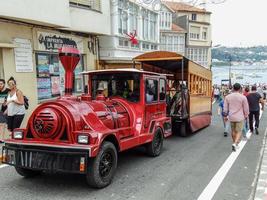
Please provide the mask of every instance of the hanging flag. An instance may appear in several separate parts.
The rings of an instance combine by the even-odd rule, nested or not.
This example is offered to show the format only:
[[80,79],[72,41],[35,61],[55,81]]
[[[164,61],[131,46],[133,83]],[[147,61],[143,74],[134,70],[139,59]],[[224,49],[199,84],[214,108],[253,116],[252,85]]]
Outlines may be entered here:
[[133,45],[137,45],[138,43],[138,41],[136,37],[137,36],[136,31],[135,29],[134,32],[130,32],[129,34],[126,34],[129,38],[131,42]]

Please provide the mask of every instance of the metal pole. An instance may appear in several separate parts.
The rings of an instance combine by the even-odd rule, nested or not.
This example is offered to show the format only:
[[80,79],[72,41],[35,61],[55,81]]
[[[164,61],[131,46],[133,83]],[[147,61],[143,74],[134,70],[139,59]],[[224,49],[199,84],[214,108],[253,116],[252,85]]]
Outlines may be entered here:
[[229,86],[232,86],[231,79],[231,56],[229,56]]
[[184,80],[184,56],[182,59],[182,83],[181,87],[182,85],[181,89],[181,93],[182,97],[181,95],[182,101],[182,106],[181,104],[182,107],[182,111],[181,109],[182,113],[181,111],[182,117],[184,116],[184,86],[183,88]]

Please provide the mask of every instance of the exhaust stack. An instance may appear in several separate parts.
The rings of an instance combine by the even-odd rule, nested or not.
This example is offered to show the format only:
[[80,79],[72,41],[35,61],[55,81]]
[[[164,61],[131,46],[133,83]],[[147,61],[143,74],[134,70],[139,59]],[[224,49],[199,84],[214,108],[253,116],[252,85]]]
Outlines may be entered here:
[[80,60],[80,53],[78,49],[70,47],[64,46],[63,47],[59,49],[59,57],[62,64],[65,70],[65,95],[72,95],[73,81],[73,72],[75,69]]

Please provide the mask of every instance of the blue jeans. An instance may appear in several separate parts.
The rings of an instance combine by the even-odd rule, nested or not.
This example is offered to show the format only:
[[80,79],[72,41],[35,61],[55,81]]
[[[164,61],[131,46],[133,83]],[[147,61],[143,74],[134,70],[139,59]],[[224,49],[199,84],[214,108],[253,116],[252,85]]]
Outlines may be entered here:
[[246,136],[246,134],[249,128],[248,125],[248,120],[245,119],[244,121],[244,125],[242,131],[243,136]]
[[231,122],[227,121],[225,123],[223,115],[222,118],[224,128],[224,132],[229,133],[230,131],[230,123]]

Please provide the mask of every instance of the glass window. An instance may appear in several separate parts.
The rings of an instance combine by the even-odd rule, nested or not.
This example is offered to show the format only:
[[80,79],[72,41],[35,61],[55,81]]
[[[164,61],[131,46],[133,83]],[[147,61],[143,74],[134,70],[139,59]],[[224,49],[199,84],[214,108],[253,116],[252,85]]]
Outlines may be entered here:
[[166,98],[166,81],[164,79],[160,79],[160,101],[164,101]]
[[146,82],[146,86],[145,91],[146,95],[145,99],[146,97],[146,103],[150,103],[154,102],[158,100],[158,82],[157,80],[147,79]]
[[201,39],[199,38],[200,32],[200,27],[192,26],[190,28],[190,38],[193,39]]
[[207,28],[203,28],[202,31],[202,38],[203,40],[207,40],[207,33],[208,29]]
[[97,95],[97,88],[100,86],[104,88],[104,92],[105,97],[120,97],[132,102],[138,102],[140,98],[140,76],[139,74],[131,73],[132,74],[127,73],[113,74],[107,73],[109,74],[97,74],[92,76],[92,93],[93,99],[95,99]]
[[196,21],[197,19],[197,14],[193,13],[191,16],[191,20]]
[[121,35],[122,33],[122,25],[123,27],[122,22],[122,9],[119,8],[118,11],[118,31]]
[[[47,99],[58,96],[64,94],[65,86],[64,87],[65,81],[65,71],[61,63],[57,54],[39,53],[36,54],[37,78],[37,79],[38,100]],[[83,59],[82,55],[80,61],[77,65],[74,72],[74,76],[73,81],[74,81],[73,90],[74,93],[82,93],[84,89],[83,86],[84,86],[83,77],[79,73],[83,71],[84,67]]]

